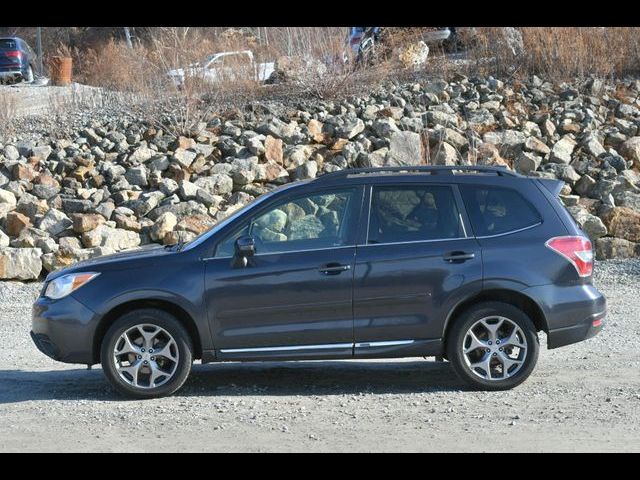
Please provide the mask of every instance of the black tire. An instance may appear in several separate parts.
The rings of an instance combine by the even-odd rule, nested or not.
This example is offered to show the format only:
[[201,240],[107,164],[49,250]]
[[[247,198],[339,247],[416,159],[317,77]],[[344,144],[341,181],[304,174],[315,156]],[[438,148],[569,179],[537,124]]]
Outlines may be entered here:
[[[446,351],[448,360],[452,365],[457,375],[466,383],[475,389],[492,391],[507,390],[515,387],[525,381],[532,372],[536,364],[539,353],[539,341],[536,328],[531,320],[523,311],[512,305],[501,302],[483,302],[472,306],[455,319],[446,339]],[[521,330],[527,342],[527,347],[524,353],[523,363],[513,375],[504,379],[485,379],[476,374],[467,363],[463,352],[465,337],[469,329],[479,320],[492,316],[498,316],[505,317],[517,325]]]
[[[192,341],[188,333],[181,323],[172,315],[160,309],[147,308],[135,310],[123,315],[111,325],[103,338],[101,348],[101,362],[103,370],[107,378],[115,389],[124,396],[141,399],[161,397],[171,395],[181,388],[189,376],[193,360],[193,348]],[[178,359],[173,375],[164,383],[156,387],[141,388],[127,383],[118,373],[113,357],[113,353],[116,343],[124,332],[139,324],[150,324],[162,328],[172,336],[175,341],[178,351]]]
[[34,75],[33,68],[30,64],[27,68],[27,73],[25,77],[24,78],[24,82],[29,83],[33,83],[34,79]]

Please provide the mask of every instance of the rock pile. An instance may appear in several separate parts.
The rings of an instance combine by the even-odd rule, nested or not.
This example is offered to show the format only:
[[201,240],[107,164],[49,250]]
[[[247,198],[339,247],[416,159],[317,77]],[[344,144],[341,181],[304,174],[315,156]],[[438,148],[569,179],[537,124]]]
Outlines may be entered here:
[[257,196],[278,185],[345,168],[431,164],[440,165],[472,164],[503,165],[525,174],[564,180],[562,197],[569,211],[594,241],[598,258],[640,256],[640,80],[611,85],[592,79],[580,85],[552,84],[534,76],[528,81],[508,84],[494,78],[468,78],[457,74],[449,81],[437,79],[420,83],[390,84],[364,95],[337,101],[306,101],[280,114],[260,105],[200,124],[188,135],[176,137],[149,123],[113,118],[93,119],[74,136],[64,139],[22,139],[0,142],[0,279],[35,279],[41,274],[85,259],[151,243],[169,244],[191,239]]

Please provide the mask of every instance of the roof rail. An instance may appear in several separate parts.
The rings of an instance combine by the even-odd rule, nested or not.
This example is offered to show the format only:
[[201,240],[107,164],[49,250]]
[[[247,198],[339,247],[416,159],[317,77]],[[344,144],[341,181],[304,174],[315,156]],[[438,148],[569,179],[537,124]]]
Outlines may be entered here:
[[470,172],[493,173],[499,176],[521,177],[521,175],[506,168],[501,166],[484,166],[463,165],[459,166],[404,166],[364,168],[346,169],[324,174],[318,177],[314,182],[319,182],[346,177],[352,175],[365,174],[386,173],[405,172],[409,173],[413,172],[428,173],[433,175],[446,174],[453,175],[456,171]]

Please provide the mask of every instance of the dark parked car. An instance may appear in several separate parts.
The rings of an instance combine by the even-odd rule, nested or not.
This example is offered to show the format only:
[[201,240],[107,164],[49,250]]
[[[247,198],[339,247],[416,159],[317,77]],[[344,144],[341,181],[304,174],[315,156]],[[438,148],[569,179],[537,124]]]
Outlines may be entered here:
[[33,82],[34,78],[35,65],[37,57],[35,53],[25,41],[18,37],[10,37],[6,38],[0,38],[0,82],[14,82],[18,81]]
[[195,358],[204,362],[225,361],[378,358],[438,356],[446,357],[460,377],[474,388],[497,390],[512,388],[527,379],[535,366],[539,352],[538,331],[546,332],[549,349],[577,342],[599,333],[605,316],[605,299],[592,284],[592,245],[557,198],[563,182],[522,176],[502,169],[486,167],[406,167],[398,168],[347,170],[323,175],[317,179],[283,186],[261,197],[188,244],[132,251],[83,262],[49,275],[33,310],[32,338],[40,350],[58,361],[101,365],[116,390],[133,397],[154,397],[173,393],[184,384]]

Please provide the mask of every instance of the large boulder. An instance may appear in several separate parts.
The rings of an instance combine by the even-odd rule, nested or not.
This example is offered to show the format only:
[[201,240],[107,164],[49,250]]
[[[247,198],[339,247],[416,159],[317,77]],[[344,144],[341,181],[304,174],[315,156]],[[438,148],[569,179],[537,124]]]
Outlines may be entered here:
[[11,206],[15,207],[17,203],[17,200],[15,194],[9,191],[2,189],[0,189],[0,203],[5,203]]
[[629,139],[623,143],[619,149],[619,153],[627,160],[631,160],[636,168],[640,168],[640,136],[636,136]]
[[266,160],[275,162],[281,165],[283,164],[283,143],[282,139],[267,135],[265,139],[264,146],[265,151],[264,155]]
[[8,234],[12,236],[18,236],[23,229],[32,226],[30,219],[26,216],[16,211],[12,211],[7,214],[6,219],[6,223],[5,227]]
[[38,278],[42,270],[42,263],[41,259],[42,251],[38,248],[14,248],[0,247],[0,279],[30,280],[34,280]]
[[161,215],[155,222],[150,231],[150,235],[151,239],[157,242],[162,242],[164,239],[167,233],[171,232],[176,226],[178,222],[176,215],[171,212],[166,212]]
[[430,155],[431,165],[437,165],[452,166],[457,164],[459,157],[458,153],[455,148],[446,142],[441,142],[432,148],[431,147]]
[[110,227],[106,225],[99,225],[96,229],[82,234],[82,242],[84,246],[88,248],[97,247],[107,247],[115,251],[125,250],[139,246],[141,242],[140,237],[137,233],[132,231]]
[[614,207],[605,212],[602,216],[602,220],[608,229],[610,235],[633,242],[640,242],[640,213],[628,207]]
[[421,138],[418,133],[407,131],[399,131],[391,134],[387,159],[387,165],[394,166],[414,166],[424,164],[424,150]]
[[115,250],[107,247],[98,247],[82,249],[78,245],[78,248],[61,248],[55,252],[43,254],[41,258],[43,267],[49,272],[72,265],[78,262],[94,258],[115,253]]
[[596,240],[595,243],[596,260],[602,260],[616,258],[632,258],[640,256],[640,244],[628,241],[620,238],[604,237]]
[[576,142],[570,136],[566,136],[556,142],[551,150],[549,161],[557,163],[561,163],[566,164],[570,163],[572,159],[572,154],[576,146]]
[[229,175],[223,174],[213,174],[213,175],[197,179],[194,183],[198,187],[213,195],[224,195],[232,192],[233,188],[233,180]]
[[52,208],[43,217],[38,225],[39,229],[47,231],[50,235],[54,236],[58,235],[67,229],[72,226],[72,222],[67,215],[60,211]]
[[105,223],[105,218],[100,214],[73,214],[73,229],[75,232],[80,234],[94,230],[101,225]]

